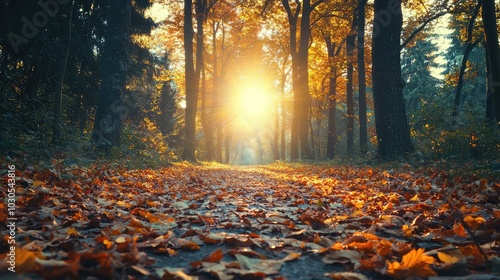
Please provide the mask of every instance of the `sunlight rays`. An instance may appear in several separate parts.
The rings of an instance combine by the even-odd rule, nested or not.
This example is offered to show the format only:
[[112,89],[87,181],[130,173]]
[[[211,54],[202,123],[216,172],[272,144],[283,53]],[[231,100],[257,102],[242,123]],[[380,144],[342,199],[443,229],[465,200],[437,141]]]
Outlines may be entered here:
[[237,96],[236,107],[239,114],[246,118],[252,119],[268,117],[272,112],[273,106],[272,107],[273,100],[271,95],[259,84],[249,84],[251,83],[240,86],[243,87],[237,92]]

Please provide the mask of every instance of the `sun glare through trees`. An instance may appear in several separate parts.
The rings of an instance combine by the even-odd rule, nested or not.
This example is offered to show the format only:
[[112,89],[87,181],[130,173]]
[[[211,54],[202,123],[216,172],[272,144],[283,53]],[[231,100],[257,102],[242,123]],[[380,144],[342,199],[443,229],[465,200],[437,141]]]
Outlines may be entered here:
[[254,122],[260,119],[265,119],[269,120],[272,116],[273,112],[273,102],[274,100],[271,92],[267,91],[269,90],[260,85],[258,81],[254,81],[241,84],[237,91],[237,103],[235,107],[235,112],[245,118],[250,122]]

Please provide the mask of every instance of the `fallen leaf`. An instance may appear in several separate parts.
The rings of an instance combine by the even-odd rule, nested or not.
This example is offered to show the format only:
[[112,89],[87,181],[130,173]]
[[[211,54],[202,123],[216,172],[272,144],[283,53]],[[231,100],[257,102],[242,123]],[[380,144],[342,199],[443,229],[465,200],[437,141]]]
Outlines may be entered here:
[[433,257],[428,256],[424,254],[424,251],[421,247],[420,249],[411,251],[403,256],[401,262],[391,262],[387,261],[387,274],[397,279],[405,279],[412,276],[424,278],[430,276],[437,275],[435,271],[429,266],[435,262]]
[[280,269],[282,265],[282,261],[272,260],[266,260],[250,258],[240,254],[236,254],[235,256],[241,266],[241,268],[255,272],[261,272],[268,275],[274,274],[278,274]]
[[325,274],[325,276],[329,277],[336,280],[368,280],[368,278],[362,274],[353,272],[337,272],[333,273],[329,273]]
[[217,249],[216,251],[209,255],[203,258],[202,261],[207,262],[211,262],[215,263],[220,261],[223,257],[223,254],[221,249]]

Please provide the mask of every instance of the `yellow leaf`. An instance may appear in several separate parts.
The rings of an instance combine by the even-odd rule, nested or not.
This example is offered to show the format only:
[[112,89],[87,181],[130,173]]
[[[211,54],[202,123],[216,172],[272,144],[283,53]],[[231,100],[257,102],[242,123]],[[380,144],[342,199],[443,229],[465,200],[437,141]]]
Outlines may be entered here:
[[440,261],[446,264],[452,264],[457,263],[460,259],[460,258],[453,256],[443,252],[438,252],[437,254]]
[[387,212],[388,212],[393,209],[393,205],[392,202],[388,202],[383,208],[384,211]]
[[68,227],[67,234],[68,235],[74,237],[79,237],[82,235],[73,227],[69,228]]
[[290,261],[298,259],[301,257],[301,253],[292,252],[282,259],[282,261]]
[[102,244],[103,242],[103,244],[108,250],[112,248],[113,244],[114,243],[106,239],[104,240],[103,240]]
[[36,180],[34,181],[33,182],[33,186],[36,187],[42,186],[43,182],[41,181]]

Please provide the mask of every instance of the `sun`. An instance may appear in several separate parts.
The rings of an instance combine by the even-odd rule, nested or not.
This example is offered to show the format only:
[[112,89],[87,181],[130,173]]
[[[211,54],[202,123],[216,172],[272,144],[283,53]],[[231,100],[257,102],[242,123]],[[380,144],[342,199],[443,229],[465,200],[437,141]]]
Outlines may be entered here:
[[258,84],[246,84],[241,87],[238,93],[237,108],[237,113],[241,115],[246,118],[255,119],[265,118],[269,116],[272,110],[272,105],[273,101],[271,95],[267,89],[262,86]]

